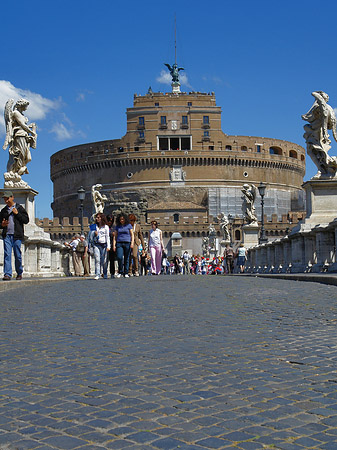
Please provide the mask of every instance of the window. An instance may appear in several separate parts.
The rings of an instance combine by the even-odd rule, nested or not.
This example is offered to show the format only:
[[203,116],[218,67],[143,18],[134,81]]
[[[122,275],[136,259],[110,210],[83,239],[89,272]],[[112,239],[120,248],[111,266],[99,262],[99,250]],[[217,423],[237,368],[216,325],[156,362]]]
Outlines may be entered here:
[[241,239],[241,235],[240,230],[236,229],[238,230],[235,230],[235,239],[236,241],[240,241]]
[[155,104],[155,107],[159,107],[159,103],[157,101]]
[[175,213],[173,216],[173,218],[175,223],[179,223],[179,213]]
[[297,152],[294,150],[290,150],[289,155],[289,157],[297,159]]
[[261,145],[257,145],[256,148],[256,150],[259,154],[261,151]]
[[135,146],[134,149],[134,151],[139,151],[139,147],[137,146]]
[[139,137],[140,139],[144,139],[144,132],[142,131],[139,132]]
[[214,146],[212,144],[210,147],[209,145],[209,150],[214,150]]
[[191,107],[192,106],[192,102],[188,102],[187,105],[189,107]]
[[208,125],[209,123],[209,116],[203,116],[203,124],[204,124]]
[[161,125],[166,125],[167,121],[166,123],[166,116],[161,116],[160,121]]
[[241,146],[241,151],[247,151],[247,147],[245,146]]
[[274,146],[272,146],[271,148],[270,146],[269,153],[272,155],[282,155],[282,149],[278,147]]
[[188,124],[188,116],[182,116],[182,124]]
[[204,131],[204,137],[209,137],[209,131]]
[[226,145],[225,148],[227,150],[232,150],[232,146],[230,145]]
[[120,153],[124,151],[124,148],[123,147],[119,147],[118,149],[118,153],[119,151]]
[[192,137],[190,136],[171,136],[169,137],[159,137],[158,140],[158,150],[162,151],[169,150],[180,150],[187,151],[192,149]]
[[144,126],[145,123],[144,118],[145,117],[139,117],[139,125]]

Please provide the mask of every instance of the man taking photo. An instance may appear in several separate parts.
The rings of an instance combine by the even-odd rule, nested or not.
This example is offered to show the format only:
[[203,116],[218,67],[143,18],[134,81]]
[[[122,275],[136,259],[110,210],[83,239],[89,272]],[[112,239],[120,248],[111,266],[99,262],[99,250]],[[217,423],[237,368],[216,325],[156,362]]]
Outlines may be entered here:
[[3,197],[6,205],[0,212],[0,228],[2,228],[2,235],[4,247],[4,274],[3,281],[10,281],[12,277],[12,265],[11,261],[12,249],[14,253],[15,263],[15,267],[17,275],[16,279],[21,281],[23,272],[21,248],[22,241],[24,240],[24,224],[29,223],[29,218],[25,209],[19,204],[15,203],[14,196],[12,191],[4,191]]

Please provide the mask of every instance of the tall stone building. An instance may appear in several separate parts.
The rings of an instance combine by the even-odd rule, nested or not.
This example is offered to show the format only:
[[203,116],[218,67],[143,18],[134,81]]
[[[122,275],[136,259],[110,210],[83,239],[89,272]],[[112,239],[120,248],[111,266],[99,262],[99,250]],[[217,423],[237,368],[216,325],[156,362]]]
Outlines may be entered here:
[[[77,190],[81,186],[85,187],[84,215],[89,217],[92,213],[91,186],[97,183],[103,184],[102,192],[108,197],[105,208],[107,214],[120,209],[133,210],[145,220],[158,219],[167,239],[175,231],[183,232],[185,225],[193,224],[196,238],[204,234],[210,220],[222,212],[242,218],[242,185],[246,183],[258,185],[262,181],[268,185],[265,200],[265,212],[267,220],[284,221],[284,216],[304,209],[304,194],[301,187],[305,170],[305,150],[300,146],[284,140],[249,136],[233,136],[223,133],[221,125],[221,107],[217,106],[214,93],[189,92],[155,93],[150,88],[146,95],[134,95],[133,107],[127,108],[127,131],[123,138],[79,145],[61,150],[51,156],[51,177],[54,187],[54,199],[52,206],[54,217],[69,216],[69,210],[75,215],[78,210]],[[260,202],[257,198],[256,208],[260,218]]]

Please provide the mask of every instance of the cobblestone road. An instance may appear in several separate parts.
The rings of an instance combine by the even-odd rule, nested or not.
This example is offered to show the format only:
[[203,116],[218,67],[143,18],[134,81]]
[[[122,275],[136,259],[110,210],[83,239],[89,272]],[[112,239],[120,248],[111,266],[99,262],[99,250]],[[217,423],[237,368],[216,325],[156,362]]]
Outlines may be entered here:
[[41,284],[1,293],[0,355],[1,359],[0,422],[0,448],[15,449],[185,449],[337,449],[337,287],[312,283],[240,277],[182,277],[178,276],[112,280],[87,280]]

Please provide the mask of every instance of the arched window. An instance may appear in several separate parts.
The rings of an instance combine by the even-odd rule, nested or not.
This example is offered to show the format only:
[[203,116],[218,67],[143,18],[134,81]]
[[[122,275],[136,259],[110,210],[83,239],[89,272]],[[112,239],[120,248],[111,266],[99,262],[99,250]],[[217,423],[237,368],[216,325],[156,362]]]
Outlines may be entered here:
[[226,145],[225,148],[225,150],[232,150],[232,146],[230,145]]
[[174,213],[176,214],[173,214],[174,223],[179,223],[179,213]]
[[239,229],[236,229],[235,232],[235,240],[237,241],[241,241],[241,233]]
[[269,152],[272,156],[273,154],[276,155],[282,155],[282,149],[280,147],[272,146],[271,148],[270,146]]
[[289,157],[297,159],[297,152],[294,150],[290,150],[289,155]]
[[247,151],[247,147],[245,146],[241,146],[241,151]]

